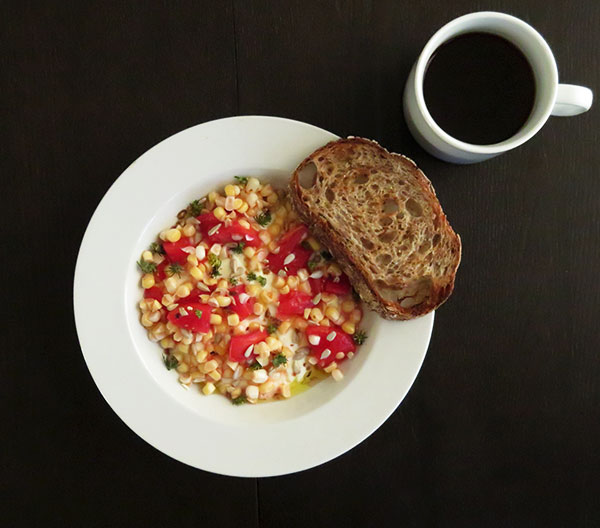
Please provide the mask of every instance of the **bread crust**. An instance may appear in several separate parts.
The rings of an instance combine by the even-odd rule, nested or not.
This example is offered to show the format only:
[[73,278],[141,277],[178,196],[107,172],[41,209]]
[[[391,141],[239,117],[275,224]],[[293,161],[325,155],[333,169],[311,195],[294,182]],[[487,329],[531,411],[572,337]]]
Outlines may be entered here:
[[[355,289],[365,303],[385,319],[407,320],[429,313],[445,302],[453,291],[456,273],[461,259],[461,241],[448,222],[429,180],[412,160],[402,155],[389,152],[374,141],[357,137],[349,137],[328,143],[311,154],[295,170],[290,181],[290,195],[293,206],[302,220],[308,225],[312,232],[331,252],[349,278]],[[432,220],[436,225],[437,233],[445,237],[446,259],[450,261],[442,277],[427,277],[429,288],[427,298],[412,306],[403,306],[398,302],[384,298],[380,293],[372,273],[365,265],[365,260],[360,254],[349,252],[340,233],[316,210],[307,205],[309,189],[304,189],[300,182],[300,172],[313,162],[317,171],[317,176],[326,176],[319,171],[320,160],[327,160],[343,151],[345,156],[352,156],[354,147],[365,147],[376,156],[378,163],[393,165],[399,163],[415,177],[411,181],[418,185],[432,211]],[[416,281],[421,280],[420,276],[412,278]]]

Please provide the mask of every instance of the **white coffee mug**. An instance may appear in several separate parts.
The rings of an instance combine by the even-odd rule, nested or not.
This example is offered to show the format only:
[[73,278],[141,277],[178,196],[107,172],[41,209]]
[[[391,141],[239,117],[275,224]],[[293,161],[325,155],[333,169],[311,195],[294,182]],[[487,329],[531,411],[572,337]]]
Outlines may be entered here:
[[[412,134],[419,144],[431,154],[445,161],[464,164],[482,161],[512,149],[524,143],[540,130],[550,115],[561,116],[572,116],[585,112],[592,106],[593,94],[589,88],[558,83],[558,72],[554,57],[547,43],[537,31],[522,20],[506,14],[494,12],[479,12],[462,16],[451,21],[436,32],[427,43],[413,67],[406,83],[403,102],[405,119]],[[502,36],[517,46],[527,58],[532,68],[536,84],[536,92],[533,110],[522,128],[512,137],[502,142],[490,145],[479,145],[463,142],[451,136],[438,126],[427,109],[423,91],[423,81],[429,61],[437,49],[445,42],[461,34],[471,32],[486,32]]]

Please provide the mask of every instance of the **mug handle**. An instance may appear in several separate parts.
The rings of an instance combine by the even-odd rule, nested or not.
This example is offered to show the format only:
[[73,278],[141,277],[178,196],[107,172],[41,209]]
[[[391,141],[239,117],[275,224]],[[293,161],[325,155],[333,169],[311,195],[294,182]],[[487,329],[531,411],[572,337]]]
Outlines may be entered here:
[[585,112],[589,110],[592,104],[593,98],[593,93],[589,88],[585,87],[567,84],[559,84],[558,86],[556,98],[554,106],[551,112],[552,116],[574,116]]

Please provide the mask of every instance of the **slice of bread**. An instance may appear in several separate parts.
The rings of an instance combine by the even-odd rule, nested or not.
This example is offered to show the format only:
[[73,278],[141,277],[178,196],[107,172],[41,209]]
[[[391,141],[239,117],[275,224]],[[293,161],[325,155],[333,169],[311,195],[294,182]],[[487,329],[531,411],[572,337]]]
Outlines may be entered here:
[[321,242],[327,246],[351,281],[355,289],[368,306],[385,318],[406,320],[428,313],[442,304],[451,295],[461,256],[461,241],[448,222],[430,182],[413,161],[401,155],[391,153],[372,140],[350,137],[328,143],[308,156],[293,173],[290,183],[292,203],[302,219]]

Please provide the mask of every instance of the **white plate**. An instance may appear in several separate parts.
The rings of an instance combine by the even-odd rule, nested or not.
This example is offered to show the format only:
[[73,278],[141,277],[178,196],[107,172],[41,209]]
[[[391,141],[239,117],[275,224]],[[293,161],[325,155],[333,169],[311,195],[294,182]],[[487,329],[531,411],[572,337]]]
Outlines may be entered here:
[[310,125],[281,118],[250,116],[222,119],[195,126],[165,140],[141,156],[113,184],[94,213],[82,242],[75,272],[74,301],[76,325],[84,358],[100,391],[114,411],[138,435],[165,454],[197,468],[226,475],[252,477],[279,475],[307,469],[332,459],[350,449],[374,432],[400,403],[411,386],[424,359],[433,326],[433,313],[409,322],[389,322],[367,312],[363,325],[370,336],[357,355],[344,365],[345,378],[339,383],[329,378],[309,390],[286,401],[236,407],[219,395],[204,397],[195,386],[187,391],[179,385],[176,373],[165,370],[158,345],[150,342],[138,320],[137,304],[142,295],[136,263],[142,251],[188,202],[229,182],[234,175],[258,175],[283,185],[295,167],[313,150],[338,136]]

